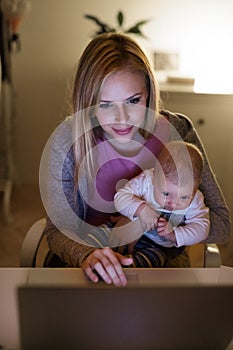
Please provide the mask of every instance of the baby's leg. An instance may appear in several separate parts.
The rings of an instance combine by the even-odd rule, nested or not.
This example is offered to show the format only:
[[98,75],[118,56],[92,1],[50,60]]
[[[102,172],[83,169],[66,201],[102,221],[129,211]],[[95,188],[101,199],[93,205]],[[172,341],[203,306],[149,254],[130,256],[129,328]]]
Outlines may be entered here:
[[146,268],[161,267],[165,264],[166,256],[163,250],[151,240],[148,238],[144,236],[142,236],[135,246],[134,250],[131,255],[134,261],[133,266],[139,268]]
[[[130,227],[132,230],[129,236],[129,228],[127,238],[134,238],[140,235],[142,235],[141,237],[130,243],[120,245],[121,239],[125,240],[125,233],[116,234],[113,229],[124,226],[122,223],[123,221],[125,225],[124,219],[121,223],[113,224],[110,222],[107,223],[94,228],[91,232],[86,235],[85,242],[89,245],[98,248],[108,247],[112,247],[116,251],[120,253],[125,256],[132,257],[134,262],[132,266],[139,268],[146,268],[161,267],[164,265],[166,257],[165,253],[161,250],[160,246],[156,245],[152,240],[145,236],[137,230],[135,236],[135,230]],[[113,243],[115,240],[115,244]]]
[[96,227],[89,233],[88,233],[85,239],[85,243],[88,245],[98,248],[108,247],[110,246],[109,242],[113,225],[113,224],[109,222],[107,223]]

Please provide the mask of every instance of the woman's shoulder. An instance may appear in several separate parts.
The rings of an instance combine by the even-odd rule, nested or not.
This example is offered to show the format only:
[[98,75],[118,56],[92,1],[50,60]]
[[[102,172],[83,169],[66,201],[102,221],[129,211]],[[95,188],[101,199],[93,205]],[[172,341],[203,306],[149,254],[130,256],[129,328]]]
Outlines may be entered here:
[[72,118],[70,117],[68,117],[58,125],[53,132],[50,138],[51,142],[54,144],[56,144],[63,148],[66,148],[71,146],[72,142]]
[[174,113],[167,110],[161,110],[160,113],[163,116],[171,123],[171,125],[175,127],[181,137],[185,136],[189,131],[193,129],[193,124],[191,120],[185,115],[181,113]]

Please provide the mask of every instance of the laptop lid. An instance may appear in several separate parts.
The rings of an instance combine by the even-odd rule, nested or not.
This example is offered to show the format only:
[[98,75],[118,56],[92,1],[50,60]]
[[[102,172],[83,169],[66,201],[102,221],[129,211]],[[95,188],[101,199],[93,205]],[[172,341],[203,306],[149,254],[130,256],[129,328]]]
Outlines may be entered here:
[[230,343],[233,335],[233,286],[227,285],[172,285],[168,286],[158,285],[145,286],[133,283],[126,288],[117,288],[101,284],[95,285],[89,282],[88,286],[54,285],[31,285],[21,286],[18,290],[18,298],[21,346],[21,350],[54,349],[60,350],[79,349],[104,349],[108,350],[121,349],[174,349],[226,349]]
[[[233,286],[233,268],[223,266],[219,268],[169,268],[164,269],[146,268],[137,268],[123,269],[128,281],[127,286],[137,285],[144,286],[184,286],[191,285],[189,286],[204,285],[229,285]],[[30,269],[28,275],[28,285],[49,286],[75,286],[90,287],[90,281],[85,276],[81,268],[38,268],[36,269]],[[100,282],[97,286],[104,285],[104,282]]]

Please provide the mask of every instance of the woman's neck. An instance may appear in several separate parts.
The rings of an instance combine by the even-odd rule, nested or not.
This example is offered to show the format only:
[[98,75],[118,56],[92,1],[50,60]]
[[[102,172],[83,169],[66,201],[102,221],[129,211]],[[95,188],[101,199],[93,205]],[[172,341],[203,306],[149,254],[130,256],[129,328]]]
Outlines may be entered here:
[[122,142],[122,139],[120,142],[119,139],[109,138],[107,134],[105,134],[105,136],[108,141],[117,152],[123,156],[130,157],[132,157],[138,154],[143,147],[145,143],[145,139],[138,133],[136,133],[134,139]]

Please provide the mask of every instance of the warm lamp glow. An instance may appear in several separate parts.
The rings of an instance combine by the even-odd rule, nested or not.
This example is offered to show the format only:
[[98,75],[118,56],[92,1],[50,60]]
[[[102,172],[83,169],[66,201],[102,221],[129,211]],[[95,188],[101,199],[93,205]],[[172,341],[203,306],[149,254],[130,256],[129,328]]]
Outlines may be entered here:
[[211,51],[208,46],[208,52],[203,51],[205,50],[200,50],[199,63],[197,60],[195,78],[195,83],[194,88],[195,92],[213,93],[226,94],[233,93],[233,69],[232,65],[233,59],[233,49],[228,46],[224,48],[217,50],[215,46]]
[[194,91],[198,93],[204,93],[229,94],[233,94],[233,78],[226,69],[225,73],[224,71],[219,72],[213,76],[213,72],[208,70],[208,72],[204,71],[199,73],[200,75],[195,77]]
[[201,24],[198,34],[198,38],[195,43],[196,49],[193,47],[193,51],[195,83],[194,90],[197,92],[223,94],[233,93],[233,54],[232,37],[233,33],[232,18],[230,14],[224,16],[220,14],[221,12],[219,7],[219,13],[213,11],[212,18],[205,23],[205,27]]
[[[233,10],[233,2],[229,0],[220,1],[216,0],[197,1],[191,0],[184,2],[185,6],[180,6],[179,11],[175,5],[178,2],[171,2],[171,11],[160,20],[161,24],[157,23],[157,31],[153,31],[153,41],[156,51],[175,51],[179,53],[179,72],[181,76],[192,76],[195,80],[194,91],[204,93],[233,94],[233,47],[232,43],[233,33],[233,20],[232,16]],[[167,28],[174,28],[168,31]],[[159,17],[155,22],[159,22]]]

